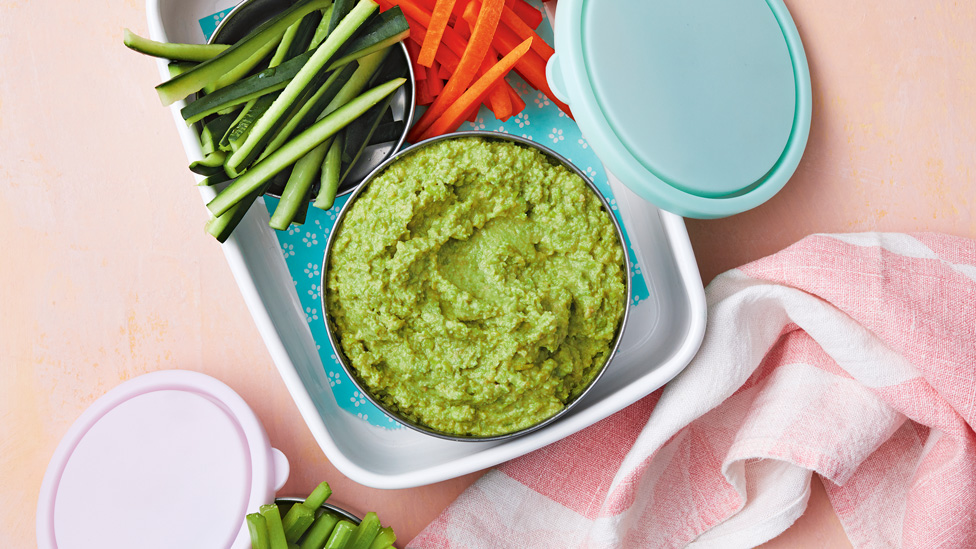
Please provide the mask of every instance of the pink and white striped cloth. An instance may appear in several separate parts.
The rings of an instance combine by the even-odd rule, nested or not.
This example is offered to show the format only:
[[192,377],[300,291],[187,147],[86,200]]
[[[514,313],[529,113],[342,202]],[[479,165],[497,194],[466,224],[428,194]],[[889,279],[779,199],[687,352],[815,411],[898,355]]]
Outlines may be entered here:
[[411,548],[559,548],[752,547],[779,535],[805,511],[813,472],[822,476],[831,503],[855,547],[976,547],[976,242],[937,234],[813,235],[781,252],[718,276],[707,288],[709,320],[702,348],[692,363],[666,387],[613,416],[566,439],[491,470],[407,546]]

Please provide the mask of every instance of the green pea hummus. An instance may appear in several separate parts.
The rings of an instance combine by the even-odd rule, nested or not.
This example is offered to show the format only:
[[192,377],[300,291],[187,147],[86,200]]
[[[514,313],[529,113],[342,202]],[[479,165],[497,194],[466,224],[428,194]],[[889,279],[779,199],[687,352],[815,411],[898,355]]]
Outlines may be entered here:
[[513,143],[471,137],[444,140],[423,148],[393,163],[356,199],[337,230],[326,277],[327,313],[348,361],[375,398],[409,420],[450,435],[486,437],[522,430],[554,415],[586,388],[608,359],[627,303],[623,250],[615,227],[597,197],[579,176],[533,149]]

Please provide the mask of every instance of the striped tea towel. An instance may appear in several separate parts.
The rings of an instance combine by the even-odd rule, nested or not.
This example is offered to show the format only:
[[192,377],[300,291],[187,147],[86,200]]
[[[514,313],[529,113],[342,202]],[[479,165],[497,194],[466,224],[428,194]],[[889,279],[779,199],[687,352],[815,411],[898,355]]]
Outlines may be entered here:
[[566,439],[493,469],[468,489],[407,547],[414,548],[562,548],[751,547],[779,535],[805,511],[813,472],[822,476],[829,499],[855,547],[976,547],[976,242],[937,234],[813,235],[781,252],[718,276],[707,289],[709,319],[702,348],[690,365],[666,387],[613,416]]

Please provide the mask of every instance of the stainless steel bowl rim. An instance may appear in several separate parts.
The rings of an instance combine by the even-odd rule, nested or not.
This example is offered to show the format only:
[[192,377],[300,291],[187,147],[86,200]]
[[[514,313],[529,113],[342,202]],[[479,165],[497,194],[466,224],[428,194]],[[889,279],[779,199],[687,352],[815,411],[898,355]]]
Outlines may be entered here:
[[[404,42],[400,40],[399,45],[406,60],[406,65],[408,72],[407,80],[409,87],[405,108],[404,129],[400,137],[389,151],[387,160],[392,159],[401,149],[406,139],[407,134],[412,125],[416,107],[416,83],[413,66],[410,60],[409,54]],[[245,10],[247,6],[268,0],[242,0],[227,13],[219,22],[207,42],[209,44],[217,43],[218,36],[230,25],[235,15],[239,14]],[[372,170],[361,181],[345,189],[340,188],[335,197],[343,196],[354,191],[372,175]],[[275,193],[264,193],[275,198],[281,198]],[[287,3],[281,7],[287,7]]]
[[[325,509],[357,525],[361,522],[361,518],[347,510],[328,503],[323,503],[320,508]],[[296,497],[275,497],[275,503],[300,503],[304,501],[304,498]]]
[[[623,230],[609,203],[592,181],[582,171],[566,158],[549,148],[528,139],[504,133],[488,131],[458,131],[425,140],[404,149],[389,158],[370,172],[356,188],[338,214],[327,241],[322,267],[320,300],[323,313],[323,319],[330,342],[335,350],[336,359],[362,395],[397,423],[434,437],[458,442],[484,442],[505,440],[531,433],[548,425],[565,415],[593,388],[609,366],[619,346],[629,315],[631,304],[631,291],[630,262],[627,252]],[[478,137],[489,139],[509,141],[533,148],[552,158],[580,177],[597,197],[614,225],[623,254],[626,301],[623,314],[606,361],[584,390],[574,399],[567,403],[562,410],[540,422],[520,430],[491,436],[460,436],[442,432],[410,421],[391,410],[373,396],[370,390],[361,383],[351,365],[347,360],[330,321],[326,298],[328,269],[335,237],[346,214],[355,202],[357,198],[380,173],[397,160],[438,141],[465,137]]]

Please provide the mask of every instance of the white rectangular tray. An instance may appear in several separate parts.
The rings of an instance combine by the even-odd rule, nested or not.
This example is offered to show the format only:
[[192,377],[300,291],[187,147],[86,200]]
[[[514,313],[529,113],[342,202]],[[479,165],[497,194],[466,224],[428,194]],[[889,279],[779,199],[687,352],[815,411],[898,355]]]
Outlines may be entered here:
[[[429,484],[484,469],[532,451],[578,431],[622,409],[664,385],[682,369],[697,352],[705,327],[705,301],[701,280],[683,220],[637,197],[611,175],[609,184],[651,296],[633,307],[619,350],[601,379],[569,414],[543,429],[503,442],[455,442],[438,439],[409,429],[392,430],[376,427],[343,410],[337,404],[274,231],[269,228],[266,208],[253,207],[222,248],[251,314],[288,389],[312,433],[328,459],[348,478],[366,486],[396,489]],[[235,0],[146,0],[150,38],[155,40],[193,43],[204,41],[198,20],[237,4]],[[184,102],[178,102],[171,109],[189,161],[202,158],[198,138],[178,113]],[[205,203],[214,196],[214,190],[204,187],[200,190]],[[165,62],[159,61],[161,79],[169,78]]]

